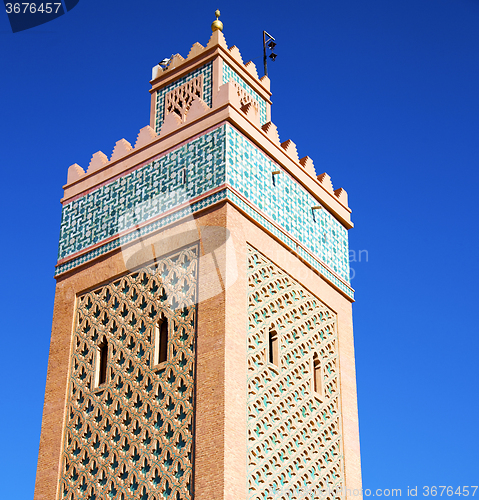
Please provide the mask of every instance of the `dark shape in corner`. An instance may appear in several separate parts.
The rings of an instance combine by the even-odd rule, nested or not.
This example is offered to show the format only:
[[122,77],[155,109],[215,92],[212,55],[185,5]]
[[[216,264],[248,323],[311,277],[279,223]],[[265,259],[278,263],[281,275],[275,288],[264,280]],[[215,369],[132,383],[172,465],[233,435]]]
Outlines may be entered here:
[[68,12],[79,3],[79,0],[64,0],[63,4],[59,0],[51,2],[47,2],[39,0],[31,1],[27,3],[21,3],[9,0],[4,0],[5,7],[9,20],[12,31],[14,33],[26,30],[44,24],[57,18],[65,14],[64,4]]

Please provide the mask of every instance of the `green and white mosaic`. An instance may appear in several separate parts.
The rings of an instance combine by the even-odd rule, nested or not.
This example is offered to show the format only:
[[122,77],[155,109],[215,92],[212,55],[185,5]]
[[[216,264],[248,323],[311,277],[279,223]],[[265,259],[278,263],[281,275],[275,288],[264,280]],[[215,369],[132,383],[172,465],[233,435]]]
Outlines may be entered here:
[[260,210],[283,228],[287,233],[295,238],[345,280],[349,283],[348,236],[347,231],[327,210],[316,210],[314,214],[311,207],[317,205],[317,201],[291,177],[284,173],[273,177],[272,172],[278,170],[278,166],[233,127],[227,127],[227,183],[233,187]]
[[[273,176],[272,172],[279,169],[277,165],[232,126],[223,125],[166,154],[162,157],[63,206],[59,252],[59,260],[73,258],[57,266],[57,274],[71,269],[127,242],[189,215],[223,199],[228,198],[271,232],[351,297],[353,292],[345,282],[349,284],[348,238],[347,231],[327,210],[311,210],[318,202],[287,173]],[[79,257],[74,254],[102,242],[104,244]],[[127,233],[139,225],[144,227],[119,239],[119,232]],[[244,197],[248,203],[231,191],[228,185]]]
[[153,217],[179,206],[224,183],[225,175],[225,127],[220,127],[186,144],[158,159],[63,206],[58,259],[62,259],[100,242]]

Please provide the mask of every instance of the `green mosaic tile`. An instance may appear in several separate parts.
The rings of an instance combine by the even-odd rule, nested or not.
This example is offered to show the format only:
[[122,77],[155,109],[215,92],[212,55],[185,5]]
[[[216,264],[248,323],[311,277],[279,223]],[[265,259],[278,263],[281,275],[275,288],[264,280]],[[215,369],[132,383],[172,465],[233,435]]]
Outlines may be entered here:
[[60,265],[56,267],[55,276],[63,273],[92,260],[99,256],[122,246],[122,245],[143,237],[156,230],[166,226],[171,223],[186,217],[220,201],[226,198],[226,190],[222,190],[211,195],[180,210],[176,211],[145,226],[136,231],[129,233],[106,244],[99,247],[94,250]]
[[188,143],[152,162],[63,206],[58,259],[62,259],[119,233],[190,200],[224,183],[225,175],[225,127],[223,126]]
[[[56,268],[57,275],[120,246],[130,238],[137,238],[197,211],[226,196],[293,250],[351,297],[353,293],[349,285],[348,236],[345,228],[326,210],[312,211],[311,207],[317,204],[316,200],[287,173],[271,176],[278,166],[231,125],[224,125],[187,143],[156,160],[63,206],[59,252],[59,261],[111,238],[115,239],[83,255],[63,263]],[[207,192],[226,184],[235,189],[248,203],[230,191],[207,196]],[[120,241],[117,235],[136,226],[143,225],[142,229],[126,236]],[[188,201],[201,196],[205,197],[192,204]],[[144,224],[153,217],[157,219],[151,224]]]
[[311,207],[317,205],[317,201],[291,177],[285,173],[273,177],[272,172],[280,169],[277,165],[233,127],[227,126],[227,182],[265,214],[278,224],[288,233],[295,238],[347,282],[349,282],[349,254],[347,230],[326,210],[316,210],[314,214]]
[[284,243],[292,250],[296,252],[304,260],[323,275],[326,277],[348,296],[354,299],[354,293],[351,288],[325,267],[320,260],[316,259],[302,247],[298,245],[282,231],[280,230],[235,194],[234,192],[228,191],[228,198],[251,217],[262,225],[266,229]]

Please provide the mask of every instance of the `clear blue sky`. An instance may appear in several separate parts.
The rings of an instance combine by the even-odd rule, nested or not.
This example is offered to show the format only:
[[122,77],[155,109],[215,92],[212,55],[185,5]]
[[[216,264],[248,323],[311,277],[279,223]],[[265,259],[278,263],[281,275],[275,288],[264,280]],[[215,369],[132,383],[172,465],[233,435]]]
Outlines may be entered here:
[[478,242],[479,134],[479,0],[329,0],[285,2],[161,2],[149,0],[129,2],[81,0],[71,12],[48,24],[12,35],[6,14],[0,14],[1,111],[0,142],[3,285],[1,289],[2,379],[0,498],[20,500],[32,499],[40,432],[54,293],[54,272],[61,211],[60,202],[69,164],[77,163],[86,168],[93,153],[100,150],[110,155],[116,141],[124,137],[133,144],[139,129],[148,124],[150,67],[174,52],[186,56],[193,42],[208,43],[214,10],[220,6],[226,41],[239,47],[245,60],[254,59],[261,72],[262,29],[276,36],[278,59],[270,68],[273,96],[273,117],[282,140],[293,139],[301,156],[312,156],[318,173],[328,172],[335,186],[347,189],[356,227],[349,233],[352,251],[367,250],[368,259],[352,263],[356,293],[354,317],[363,479],[364,488],[402,488],[405,497],[407,486],[422,486],[479,484]]

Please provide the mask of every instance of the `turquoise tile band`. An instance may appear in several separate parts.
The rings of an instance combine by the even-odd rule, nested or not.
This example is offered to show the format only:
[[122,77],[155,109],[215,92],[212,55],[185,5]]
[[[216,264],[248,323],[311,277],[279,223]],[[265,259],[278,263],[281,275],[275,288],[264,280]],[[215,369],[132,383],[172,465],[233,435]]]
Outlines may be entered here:
[[[273,161],[231,125],[224,124],[135,170],[63,206],[59,251],[59,264],[56,269],[56,276],[173,222],[227,198],[304,259],[345,293],[352,297],[352,291],[349,285],[348,236],[346,229],[327,210],[311,210],[318,203],[304,188],[285,172],[273,179],[272,172],[279,169]],[[132,231],[136,227],[142,227],[137,231]],[[118,236],[122,232],[121,243]]]

